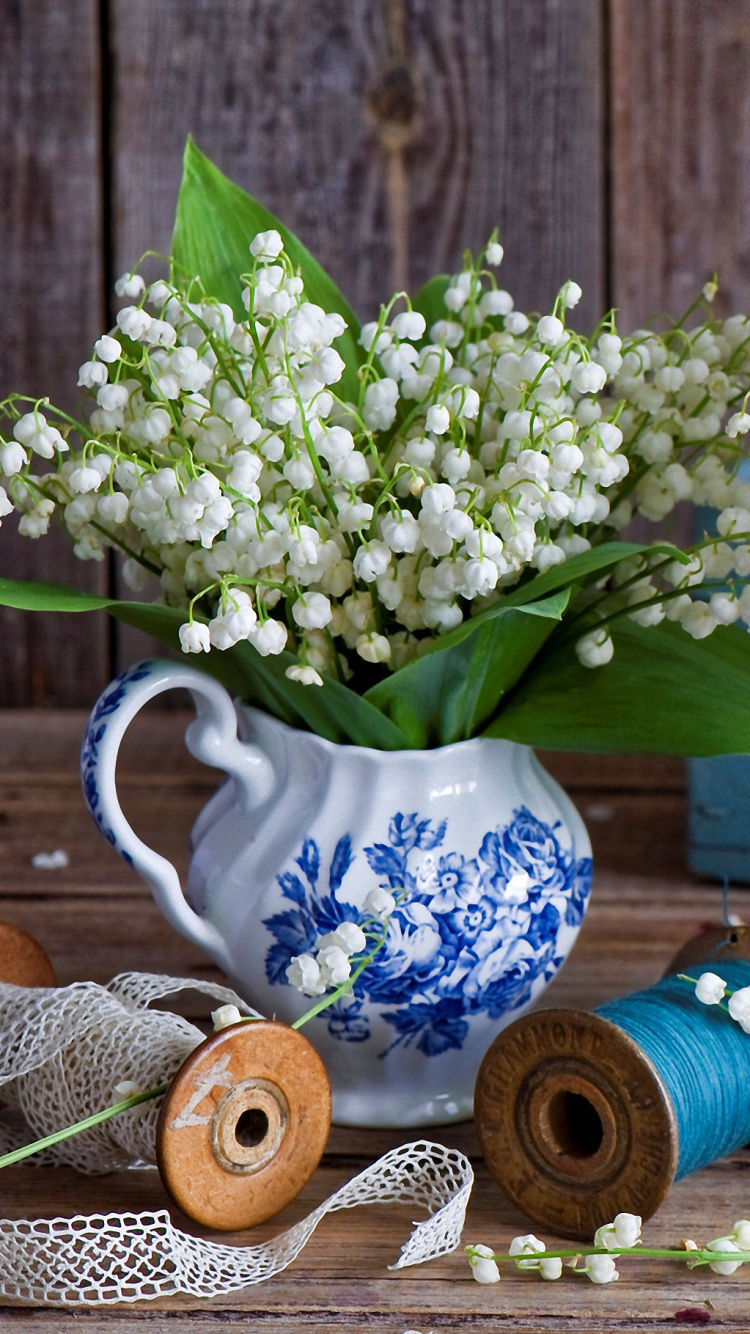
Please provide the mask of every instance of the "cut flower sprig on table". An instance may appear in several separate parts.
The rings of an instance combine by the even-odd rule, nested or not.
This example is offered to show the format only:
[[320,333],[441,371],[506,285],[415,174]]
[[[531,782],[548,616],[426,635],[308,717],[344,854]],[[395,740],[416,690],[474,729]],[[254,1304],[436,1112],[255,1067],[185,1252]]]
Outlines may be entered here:
[[[313,953],[294,957],[287,971],[288,981],[304,995],[317,1001],[289,1026],[296,1031],[353,991],[360,978],[386,943],[392,914],[403,897],[402,893],[393,895],[378,887],[368,893],[358,923],[344,919],[336,929],[317,940]],[[128,1079],[115,1084],[111,1092],[110,1104],[82,1120],[60,1128],[54,1132],[0,1155],[0,1169],[11,1166],[164,1095],[169,1089],[169,1083],[159,1083],[143,1089]],[[213,1032],[220,1032],[229,1027],[261,1021],[264,1017],[256,1013],[243,1013],[235,1003],[224,1003],[211,1013]]]
[[[392,750],[436,746],[482,734],[549,746],[704,753],[750,748],[750,706],[745,688],[750,660],[750,485],[739,473],[750,425],[750,321],[743,315],[713,320],[711,283],[689,313],[660,333],[643,329],[622,338],[610,312],[585,339],[566,323],[582,292],[573,280],[563,283],[549,314],[526,316],[497,282],[503,251],[496,236],[454,276],[435,278],[412,298],[400,292],[361,328],[340,292],[296,239],[188,143],[168,277],[149,284],[134,270],[115,285],[123,306],[78,372],[86,406],[77,420],[47,402],[11,395],[2,406],[0,508],[28,538],[42,539],[54,521],[67,531],[81,560],[97,561],[119,548],[127,585],[159,595],[152,603],[101,598],[55,586],[0,579],[0,602],[21,608],[69,611],[101,608],[183,650],[248,702],[332,740]],[[621,541],[619,534],[635,514],[660,523],[686,498],[716,510],[716,529],[688,548]]]
[[500,1263],[512,1261],[519,1270],[534,1270],[544,1279],[554,1281],[562,1276],[564,1266],[576,1274],[584,1275],[597,1285],[616,1281],[621,1277],[616,1262],[623,1258],[650,1259],[683,1262],[691,1269],[706,1265],[720,1276],[729,1276],[750,1260],[750,1219],[737,1220],[729,1233],[700,1246],[693,1239],[682,1239],[677,1248],[648,1247],[641,1244],[641,1217],[627,1213],[619,1213],[612,1222],[598,1228],[591,1246],[549,1248],[533,1234],[514,1237],[507,1252],[501,1254],[482,1244],[468,1245],[465,1249],[474,1280],[482,1284],[494,1284],[501,1279]]
[[750,1034],[750,985],[734,989],[718,975],[707,970],[697,979],[687,974],[677,974],[680,979],[693,985],[697,999],[705,1005],[714,1006],[728,1013],[731,1018],[740,1025],[744,1032]]

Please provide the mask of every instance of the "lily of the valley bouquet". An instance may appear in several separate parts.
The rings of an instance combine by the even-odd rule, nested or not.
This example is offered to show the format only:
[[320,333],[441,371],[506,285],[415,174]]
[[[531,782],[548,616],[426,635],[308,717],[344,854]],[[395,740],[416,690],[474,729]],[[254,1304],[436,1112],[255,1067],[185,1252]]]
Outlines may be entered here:
[[[361,328],[341,294],[298,241],[188,143],[168,278],[146,285],[136,271],[119,279],[116,327],[98,339],[78,375],[86,400],[78,421],[48,403],[11,395],[2,406],[0,515],[19,514],[21,533],[39,541],[54,521],[68,530],[81,560],[102,561],[111,547],[124,553],[123,578],[145,601],[109,601],[57,586],[0,580],[0,602],[17,607],[74,611],[102,607],[188,654],[248,702],[332,740],[388,749],[433,747],[480,734],[551,746],[698,753],[750,749],[750,485],[739,472],[750,422],[750,319],[712,320],[713,283],[681,322],[621,337],[609,313],[586,339],[565,325],[582,292],[574,281],[564,283],[549,314],[526,316],[497,282],[503,249],[495,237],[453,277],[436,277],[413,298],[400,292]],[[660,524],[687,498],[715,512],[694,547],[623,542],[618,535],[635,514]]]

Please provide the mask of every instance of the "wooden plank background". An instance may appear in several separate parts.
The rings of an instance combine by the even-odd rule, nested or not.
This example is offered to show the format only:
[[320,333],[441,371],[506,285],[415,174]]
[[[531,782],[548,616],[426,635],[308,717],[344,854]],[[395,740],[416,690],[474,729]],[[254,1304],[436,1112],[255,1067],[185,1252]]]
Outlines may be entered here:
[[[106,320],[104,296],[104,194],[102,178],[101,63],[97,0],[2,0],[0,7],[0,285],[6,307],[0,337],[0,399],[12,392],[49,396],[67,411],[75,405],[77,369]],[[68,704],[91,697],[110,675],[111,657],[108,628],[103,616],[75,626],[68,618],[33,616],[3,608],[0,618],[0,698],[5,704]],[[61,532],[35,543],[17,535],[15,519],[0,530],[0,571],[18,578],[52,578],[104,593],[109,573],[102,565],[83,564],[74,557],[70,541]]]
[[[717,305],[724,313],[750,302],[750,6],[743,0],[432,0],[149,0],[0,0],[0,206],[2,210],[0,392],[46,393],[65,406],[74,398],[77,367],[106,323],[110,281],[148,248],[168,249],[184,140],[188,130],[223,169],[283,217],[327,266],[364,317],[398,284],[417,285],[432,273],[456,265],[465,246],[478,247],[497,224],[507,250],[503,278],[525,309],[543,308],[569,275],[582,283],[581,329],[613,302],[630,328],[663,307],[682,307],[716,267],[724,288]],[[37,617],[1,612],[0,704],[86,706],[115,668],[143,651],[143,641],[96,618]],[[19,540],[7,520],[0,532],[0,570],[24,577],[54,577],[101,590],[115,586],[114,568],[75,561],[65,540]]]

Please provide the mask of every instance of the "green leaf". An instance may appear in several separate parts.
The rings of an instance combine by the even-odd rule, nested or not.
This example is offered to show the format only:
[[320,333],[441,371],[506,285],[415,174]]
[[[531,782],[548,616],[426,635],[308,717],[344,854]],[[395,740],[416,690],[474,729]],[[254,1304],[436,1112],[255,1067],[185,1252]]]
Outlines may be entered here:
[[575,584],[586,584],[594,573],[600,578],[622,560],[644,553],[662,553],[684,564],[690,560],[683,552],[669,544],[653,545],[613,541],[596,546],[553,567],[548,571],[521,585],[502,605],[522,605],[526,602],[545,596],[555,589]]
[[446,319],[449,314],[444,303],[444,294],[450,282],[450,276],[441,274],[434,277],[424,284],[412,301],[413,308],[424,316],[427,326],[427,337],[431,325],[440,319]]
[[172,244],[172,258],[179,277],[190,279],[199,274],[208,293],[230,305],[237,319],[245,317],[240,276],[250,269],[249,243],[257,232],[274,229],[280,233],[287,253],[303,278],[307,300],[343,317],[349,328],[334,342],[347,367],[340,383],[333,388],[344,397],[356,401],[359,389],[357,371],[365,356],[357,341],[360,329],[358,320],[340,290],[306,248],[278,219],[222,173],[188,136],[184,154],[183,177],[179,194]]
[[[493,717],[504,695],[515,686],[555,628],[552,621],[543,626],[528,624],[520,614],[509,617],[510,610],[560,620],[575,589],[595,575],[600,577],[623,559],[655,548],[620,541],[607,543],[582,553],[525,583],[484,612],[467,620],[439,641],[422,657],[393,673],[366,692],[364,698],[393,720],[416,748],[447,744],[474,735]],[[665,553],[680,556],[678,549],[664,546]]]
[[553,644],[533,663],[485,733],[545,748],[619,752],[648,752],[686,756],[750,753],[750,635],[736,626],[720,627],[708,638],[696,642],[678,625],[666,622],[647,629],[628,621],[613,627],[614,657],[605,667],[590,669],[579,664],[572,641]]
[[[216,651],[191,657],[190,664],[221,681],[229,691],[247,702],[265,710],[292,726],[308,729],[333,742],[363,746],[383,750],[409,749],[409,741],[393,722],[370,703],[337,681],[325,678],[323,687],[301,685],[285,676],[286,668],[297,661],[289,652],[263,659],[249,643],[241,643],[224,652]],[[105,608],[117,619],[138,628],[168,646],[179,650],[179,627],[186,619],[185,611],[156,604],[125,602],[99,597],[60,585],[15,581],[0,577],[0,605],[35,611],[81,612]]]
[[43,611],[80,612],[110,607],[111,603],[109,599],[86,593],[77,589],[51,583],[20,581],[0,578],[0,605],[11,607],[23,610]]
[[[409,749],[409,741],[396,725],[360,696],[337,681],[325,677],[323,686],[305,686],[286,677],[286,668],[298,660],[289,652],[264,658],[246,641],[226,650],[191,656],[190,664],[221,681],[229,691],[294,727],[310,730],[327,740],[341,744],[351,744],[382,750]],[[187,617],[183,611],[155,604],[112,603],[109,609],[115,617],[151,635],[170,647],[179,649],[178,629]]]
[[500,606],[467,621],[444,639],[449,643],[409,663],[370,689],[363,698],[378,708],[397,725],[413,748],[425,748],[444,745],[471,737],[493,716],[503,695],[514,686],[554,629],[567,605],[571,590],[565,588],[542,601],[522,607]]

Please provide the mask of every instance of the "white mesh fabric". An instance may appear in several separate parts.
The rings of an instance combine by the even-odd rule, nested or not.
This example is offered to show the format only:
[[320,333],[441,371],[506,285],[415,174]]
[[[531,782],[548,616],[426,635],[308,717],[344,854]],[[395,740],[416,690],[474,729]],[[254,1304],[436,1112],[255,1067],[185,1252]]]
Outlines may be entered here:
[[[245,1014],[257,1013],[229,988],[191,979],[176,979],[159,975],[126,973],[117,977],[106,987],[93,983],[76,983],[68,987],[30,989],[0,983],[0,1083],[5,1101],[20,1108],[29,1131],[20,1137],[7,1131],[0,1137],[1,1150],[47,1135],[93,1114],[112,1103],[114,1086],[127,1079],[145,1088],[170,1080],[191,1051],[203,1040],[204,1034],[186,1019],[169,1012],[148,1010],[149,1003],[186,989],[197,990],[220,1002],[235,1004]],[[156,1126],[161,1099],[155,1099],[45,1151],[44,1162],[65,1163],[87,1174],[105,1173],[139,1161],[154,1163]]]
[[396,1202],[417,1203],[431,1211],[431,1217],[415,1226],[393,1269],[415,1264],[452,1251],[459,1244],[473,1176],[469,1162],[461,1153],[424,1140],[392,1150],[329,1198],[301,1222],[268,1243],[241,1248],[189,1236],[173,1226],[167,1210],[141,1214],[117,1213],[38,1221],[0,1221],[0,1296],[40,1303],[70,1305],[128,1302],[180,1294],[204,1298],[221,1295],[272,1278],[296,1258],[323,1217],[330,1212],[363,1204]]
[[[0,1296],[33,1302],[72,1305],[127,1302],[178,1294],[209,1298],[268,1279],[294,1261],[325,1214],[361,1204],[393,1202],[415,1204],[427,1210],[428,1218],[415,1225],[394,1268],[415,1264],[452,1251],[459,1243],[473,1178],[472,1168],[463,1154],[425,1140],[392,1149],[285,1233],[264,1244],[240,1248],[187,1235],[174,1226],[167,1211],[100,1214],[48,1220],[0,1220]],[[15,1143],[43,1136],[109,1105],[115,1084],[129,1079],[143,1087],[169,1080],[204,1035],[181,1016],[147,1009],[151,1001],[190,988],[255,1014],[232,990],[198,981],[131,973],[116,978],[106,987],[81,982],[66,988],[31,990],[0,983],[0,1081],[4,1101],[21,1109],[27,1130]],[[84,1172],[97,1173],[155,1159],[155,1130],[160,1100],[153,1100],[45,1152],[44,1161],[69,1164]],[[2,1148],[10,1147],[14,1137],[5,1129]]]

